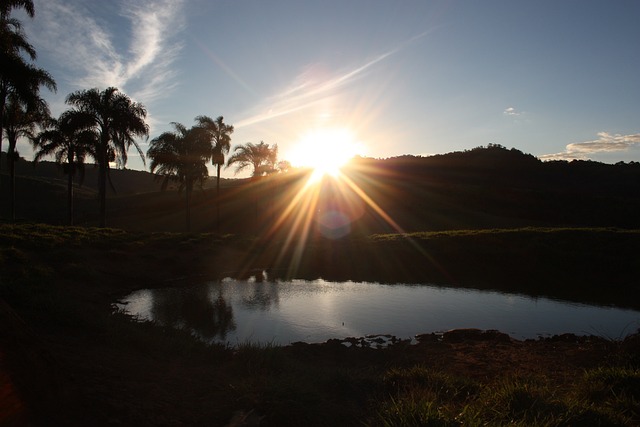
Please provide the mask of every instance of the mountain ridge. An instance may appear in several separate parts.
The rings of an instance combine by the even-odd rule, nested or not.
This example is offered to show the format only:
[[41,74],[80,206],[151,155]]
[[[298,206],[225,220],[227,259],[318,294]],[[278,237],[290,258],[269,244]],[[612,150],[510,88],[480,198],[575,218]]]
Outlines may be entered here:
[[[534,226],[640,228],[640,162],[609,164],[590,161],[542,161],[517,149],[492,144],[469,150],[425,157],[408,155],[379,159],[356,157],[342,173],[363,192],[359,196],[354,189],[340,189],[327,181],[319,187],[318,210],[326,209],[346,201],[339,201],[338,192],[344,192],[343,198],[351,198],[359,216],[351,218],[351,232],[367,233],[458,229],[503,228]],[[133,230],[162,231],[184,231],[184,195],[177,192],[175,186],[165,192],[160,192],[160,183],[153,174],[143,171],[113,169],[110,174],[117,193],[108,190],[108,225]],[[304,185],[308,170],[295,170],[258,180],[240,179],[221,179],[221,232],[259,233],[269,228]],[[66,217],[66,178],[59,167],[52,162],[42,162],[34,168],[32,162],[22,160],[17,163],[17,212],[19,220],[63,224]],[[203,188],[195,191],[192,207],[193,231],[213,231],[217,229],[215,207],[216,203],[215,178],[210,176]],[[76,218],[79,225],[95,225],[97,214],[97,169],[87,164],[84,185],[76,188]],[[5,219],[8,178],[3,172],[1,211]],[[383,211],[397,224],[396,228],[380,216]],[[377,209],[362,200],[363,193],[377,205]],[[317,225],[316,217],[310,221]]]

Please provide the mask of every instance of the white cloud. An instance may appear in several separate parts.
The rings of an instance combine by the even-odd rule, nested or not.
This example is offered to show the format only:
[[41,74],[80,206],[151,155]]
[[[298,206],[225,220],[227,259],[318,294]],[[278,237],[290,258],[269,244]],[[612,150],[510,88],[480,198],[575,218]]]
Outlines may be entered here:
[[236,129],[292,113],[311,106],[336,94],[338,90],[346,86],[362,76],[373,66],[404,49],[412,43],[430,34],[434,30],[426,31],[400,43],[394,48],[382,53],[359,66],[342,73],[326,78],[316,79],[314,71],[315,67],[311,66],[301,73],[293,80],[293,84],[274,96],[267,98],[260,106],[245,114],[249,117],[240,120],[234,125]]
[[568,161],[575,160],[588,160],[588,157],[583,154],[577,153],[570,153],[565,151],[565,152],[541,155],[537,157],[543,161],[564,160]]
[[539,156],[540,160],[572,160],[576,159],[587,160],[592,156],[597,154],[617,152],[623,152],[635,147],[640,147],[640,133],[626,135],[616,134],[611,134],[607,132],[599,132],[596,140],[573,143],[567,145],[564,152]]
[[522,113],[516,110],[516,108],[512,107],[507,107],[503,112],[504,115],[511,116],[518,116],[522,114]]
[[29,31],[38,46],[39,51],[44,50],[63,72],[67,83],[76,89],[115,86],[128,93],[139,102],[147,103],[164,96],[175,86],[175,71],[172,66],[182,46],[172,39],[184,28],[184,19],[182,11],[183,1],[169,0],[141,0],[121,2],[119,12],[114,14],[112,10],[114,3],[86,4],[82,2],[63,0],[36,0],[37,14]]

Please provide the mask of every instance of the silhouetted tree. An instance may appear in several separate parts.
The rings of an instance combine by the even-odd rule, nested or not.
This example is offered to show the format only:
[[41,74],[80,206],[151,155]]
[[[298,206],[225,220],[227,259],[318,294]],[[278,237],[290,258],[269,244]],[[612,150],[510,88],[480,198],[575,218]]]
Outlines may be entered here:
[[[9,96],[12,96],[20,102],[24,103],[28,109],[35,110],[38,104],[40,87],[44,86],[51,90],[56,90],[55,82],[49,73],[36,67],[24,59],[23,54],[31,61],[36,60],[36,51],[28,41],[22,30],[22,25],[20,21],[10,16],[12,9],[24,9],[28,16],[33,17],[34,13],[33,1],[28,0],[1,0],[0,5],[0,64],[2,64],[0,68],[0,136],[4,135],[4,116]],[[0,153],[2,148],[2,141],[0,137]]]
[[278,150],[277,143],[272,146],[261,141],[259,144],[248,143],[244,145],[240,145],[235,147],[233,155],[228,159],[227,166],[236,165],[235,174],[250,166],[254,169],[252,175],[254,178],[270,174],[276,170]]
[[289,172],[292,168],[292,166],[290,162],[286,160],[281,160],[283,161],[279,161],[277,165],[277,170],[282,173],[285,172]]
[[186,230],[191,231],[190,208],[191,197],[194,183],[198,181],[202,183],[208,175],[206,164],[211,157],[211,147],[208,133],[202,128],[197,126],[187,129],[183,124],[173,122],[175,132],[165,132],[151,141],[147,154],[151,160],[150,170],[164,177],[162,187],[163,191],[170,180],[180,181],[180,190],[186,187]]
[[98,181],[100,205],[100,226],[104,227],[106,223],[106,185],[110,162],[115,161],[118,167],[125,167],[127,160],[127,152],[131,145],[135,147],[144,163],[145,159],[144,154],[134,138],[148,136],[148,126],[145,120],[147,113],[145,108],[142,104],[134,102],[125,94],[114,87],[110,87],[102,91],[96,88],[74,92],[67,96],[66,103],[76,108],[76,114],[83,115],[85,120],[91,122],[91,126],[97,133],[99,137],[95,152],[96,161],[99,169],[99,177]]
[[22,9],[26,12],[29,17],[33,17],[35,12],[34,4],[32,0],[2,0],[0,3],[0,17],[3,19],[9,15],[12,9]]
[[225,124],[221,115],[214,120],[207,116],[197,116],[196,120],[199,126],[207,130],[210,137],[211,145],[211,154],[212,164],[216,166],[216,224],[217,230],[219,233],[220,211],[220,176],[221,168],[225,162],[225,155],[230,151],[231,135],[234,130],[234,126]]
[[54,155],[57,163],[63,166],[63,170],[67,177],[67,188],[68,198],[67,202],[69,226],[74,224],[73,181],[78,172],[81,185],[84,177],[84,164],[87,156],[96,157],[95,151],[99,138],[95,129],[90,128],[81,115],[75,114],[71,111],[66,111],[57,119],[49,119],[45,129],[37,135],[33,145],[36,150],[34,161],[37,162],[47,156]]
[[[244,145],[235,146],[234,153],[228,160],[227,167],[235,164],[235,174],[248,167],[253,167],[252,179],[254,179],[276,172],[278,148],[276,143],[272,147],[262,141],[258,144],[248,143]],[[259,211],[258,194],[254,191],[255,214],[257,220],[259,217]]]
[[10,216],[11,220],[15,220],[15,164],[19,158],[19,154],[17,150],[17,143],[20,138],[27,138],[31,140],[35,139],[36,127],[42,124],[49,118],[49,111],[47,103],[39,98],[37,103],[29,108],[20,102],[16,96],[10,96],[6,106],[6,110],[4,116],[4,132],[9,144],[7,154],[10,178],[9,193],[9,198]]

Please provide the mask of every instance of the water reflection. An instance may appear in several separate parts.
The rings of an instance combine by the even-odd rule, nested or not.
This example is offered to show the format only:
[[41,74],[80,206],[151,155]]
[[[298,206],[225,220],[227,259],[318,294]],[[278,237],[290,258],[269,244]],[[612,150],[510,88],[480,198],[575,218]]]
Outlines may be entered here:
[[189,330],[194,334],[207,341],[214,340],[225,341],[229,332],[234,331],[236,327],[233,317],[233,308],[224,299],[221,287],[216,294],[211,292],[211,288],[206,285],[185,289],[169,289],[157,290],[152,293],[150,299],[151,305],[148,317],[157,322],[164,325],[169,325]]
[[245,307],[250,309],[269,310],[272,308],[278,308],[280,300],[279,295],[279,284],[275,282],[257,282],[247,282],[246,285],[242,286],[242,293],[241,304]]
[[448,288],[426,285],[386,285],[374,283],[311,281],[296,280],[287,282],[257,281],[253,280],[237,280],[227,279],[187,288],[141,290],[126,297],[120,307],[131,314],[163,324],[187,329],[207,342],[221,342],[233,345],[247,341],[283,345],[298,341],[321,342],[333,338],[359,337],[380,334],[389,334],[401,339],[411,338],[418,334],[443,331],[459,328],[497,329],[519,339],[566,333],[581,335],[597,335],[610,338],[622,338],[640,328],[640,311],[601,307],[488,291]]

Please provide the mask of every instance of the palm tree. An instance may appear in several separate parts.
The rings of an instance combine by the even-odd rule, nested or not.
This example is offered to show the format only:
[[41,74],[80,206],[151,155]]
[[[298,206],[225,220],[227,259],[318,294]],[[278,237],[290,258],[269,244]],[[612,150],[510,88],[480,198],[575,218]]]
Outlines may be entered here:
[[54,155],[57,163],[63,165],[63,170],[67,177],[67,192],[68,222],[70,226],[74,224],[74,206],[73,181],[77,172],[81,183],[84,177],[84,163],[87,155],[95,159],[95,150],[98,140],[98,136],[95,129],[88,128],[82,117],[70,111],[66,111],[57,119],[50,119],[45,129],[37,135],[33,145],[37,150],[33,161],[37,162],[46,156]]
[[[247,143],[243,145],[235,146],[234,153],[228,160],[227,167],[236,164],[235,174],[250,166],[253,168],[252,179],[256,179],[265,175],[275,172],[276,168],[278,148],[276,143],[271,147],[262,141],[259,144]],[[254,192],[255,198],[255,208],[256,220],[259,216],[259,207],[257,193]]]
[[206,164],[211,157],[211,147],[208,133],[202,128],[197,126],[187,129],[183,124],[172,122],[175,132],[165,132],[151,141],[147,154],[151,160],[150,169],[152,173],[156,172],[164,178],[162,186],[162,190],[166,189],[168,182],[172,180],[180,182],[180,190],[186,187],[186,225],[187,231],[191,231],[190,206],[193,186],[198,180],[201,184],[208,175]]
[[[41,101],[39,93],[41,85],[53,91],[56,91],[56,84],[51,75],[46,71],[25,62],[19,55],[3,55],[7,62],[3,61],[3,66],[0,71],[0,131],[4,130],[5,121],[4,117],[7,112],[7,105],[11,96],[30,110],[37,110]],[[0,141],[0,152],[2,146]]]
[[0,3],[0,18],[3,19],[9,15],[12,9],[22,9],[26,12],[29,17],[33,18],[35,11],[34,5],[32,0],[2,0]]
[[114,87],[110,87],[102,91],[96,88],[74,92],[67,96],[66,102],[75,108],[76,114],[83,115],[84,119],[92,123],[90,127],[96,131],[99,137],[95,152],[95,157],[99,170],[100,226],[104,227],[106,223],[106,183],[111,161],[115,161],[117,167],[125,167],[127,160],[127,152],[131,145],[135,147],[144,163],[144,154],[134,138],[143,136],[148,137],[149,128],[145,121],[147,113],[145,108],[142,104],[134,102],[125,94]]
[[0,62],[2,66],[0,70],[0,153],[2,146],[2,138],[4,126],[4,116],[8,97],[12,94],[17,95],[20,100],[28,104],[29,109],[36,107],[39,90],[40,86],[45,86],[52,90],[56,88],[53,78],[45,71],[36,67],[25,61],[22,55],[25,54],[33,62],[36,58],[36,51],[28,41],[22,30],[22,25],[20,21],[10,17],[11,10],[19,8],[24,9],[28,16],[34,17],[34,6],[32,0],[1,0],[0,5]]
[[234,130],[234,126],[225,124],[223,120],[223,115],[214,120],[207,116],[199,116],[195,119],[199,126],[207,130],[211,140],[211,152],[212,164],[216,166],[216,204],[217,216],[216,221],[218,233],[220,230],[219,224],[220,222],[220,176],[221,168],[225,162],[225,155],[230,151],[231,135]]
[[276,168],[278,150],[277,143],[271,147],[262,141],[258,144],[248,143],[244,145],[235,146],[234,153],[228,160],[227,167],[236,164],[235,174],[239,172],[247,167],[251,166],[253,169],[252,177],[256,178],[274,172]]
[[9,195],[10,216],[11,220],[15,220],[15,163],[19,158],[19,154],[17,150],[17,143],[20,138],[27,138],[31,140],[35,140],[35,135],[36,127],[44,123],[49,117],[49,111],[47,103],[43,100],[39,98],[37,103],[34,108],[28,108],[15,96],[11,96],[6,106],[6,111],[3,118],[4,122],[4,131],[9,144],[7,155],[10,176]]

